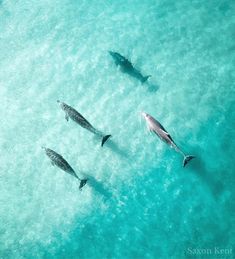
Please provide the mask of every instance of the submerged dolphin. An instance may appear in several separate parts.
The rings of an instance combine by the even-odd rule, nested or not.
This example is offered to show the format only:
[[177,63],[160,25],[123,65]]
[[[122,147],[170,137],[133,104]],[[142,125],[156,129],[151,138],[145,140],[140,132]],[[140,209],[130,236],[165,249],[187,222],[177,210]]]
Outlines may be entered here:
[[180,150],[174,142],[170,135],[159,122],[150,115],[144,112],[143,112],[141,113],[144,119],[145,119],[148,126],[148,128],[150,131],[155,133],[159,138],[172,147],[179,153],[183,156],[183,167],[185,167],[188,162],[192,159],[196,157],[191,155],[187,155],[182,151]]
[[103,138],[102,139],[101,146],[103,146],[106,141],[112,136],[110,135],[105,135],[101,132],[93,127],[82,115],[73,108],[63,102],[61,102],[58,100],[57,99],[58,104],[59,102],[61,107],[65,112],[65,118],[68,122],[69,118],[70,118],[82,127],[86,129],[94,134],[99,136]]
[[133,66],[131,62],[123,56],[117,52],[109,51],[110,56],[111,55],[115,62],[115,64],[120,66],[122,71],[123,72],[128,74],[136,78],[142,82],[140,83],[142,83],[146,82],[151,75],[143,76],[140,71],[139,71],[135,68]]
[[55,165],[64,171],[70,174],[79,180],[80,180],[79,190],[80,188],[80,191],[85,184],[86,184],[87,180],[88,179],[80,179],[77,175],[73,169],[69,164],[61,155],[50,149],[45,147],[41,147],[45,150],[46,154],[50,159],[53,166]]

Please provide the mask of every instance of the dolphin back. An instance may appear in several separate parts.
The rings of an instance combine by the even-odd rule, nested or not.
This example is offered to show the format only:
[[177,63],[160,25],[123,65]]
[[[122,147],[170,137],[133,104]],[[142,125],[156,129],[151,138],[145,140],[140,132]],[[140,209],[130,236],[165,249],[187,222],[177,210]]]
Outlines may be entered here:
[[66,109],[65,110],[65,111],[70,118],[82,127],[87,129],[93,132],[94,134],[96,131],[96,130],[86,118],[76,110],[72,107],[67,105]]
[[79,189],[81,190],[86,184],[88,180],[89,179],[80,179],[77,175],[73,169],[65,159],[59,154],[53,150],[52,150],[48,148],[42,147],[45,151],[47,156],[49,157],[53,164],[54,165],[55,165],[64,171],[70,174],[76,178],[80,181]]
[[78,178],[78,177],[73,169],[70,165],[61,155],[50,149],[46,149],[46,153],[49,158],[51,159],[52,163],[64,171],[72,175],[77,178]]
[[167,131],[160,122],[150,115],[147,116],[149,116],[149,120],[151,124],[151,126],[154,130],[159,131],[159,129],[166,133],[167,134],[169,134]]

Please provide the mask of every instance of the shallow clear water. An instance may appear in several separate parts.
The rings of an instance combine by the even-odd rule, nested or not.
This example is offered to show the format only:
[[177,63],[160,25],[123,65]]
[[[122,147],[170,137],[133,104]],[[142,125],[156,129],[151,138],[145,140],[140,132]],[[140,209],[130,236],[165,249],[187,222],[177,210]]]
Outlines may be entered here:
[[[157,0],[139,1],[103,1],[35,0],[9,1],[1,0],[0,5],[0,111],[1,118],[0,135],[0,258],[64,258],[101,259],[106,258],[121,259],[152,258],[234,258],[235,231],[234,224],[234,171],[235,71],[235,1],[204,0],[186,1]],[[186,168],[182,168],[182,157],[156,137],[147,132],[145,122],[140,119],[140,111],[148,112],[161,122],[184,152],[197,156]],[[98,139],[71,121],[66,122],[63,112],[56,102],[57,98],[76,108],[98,129],[114,136],[102,149]],[[90,182],[80,193],[77,180],[52,165],[40,146],[46,146],[62,154],[76,171],[88,176]],[[117,51],[126,56],[146,75],[153,75],[148,84],[142,84],[117,69],[107,50]],[[213,254],[201,255],[191,249],[213,249]],[[234,250],[230,253],[215,254],[214,247]]]

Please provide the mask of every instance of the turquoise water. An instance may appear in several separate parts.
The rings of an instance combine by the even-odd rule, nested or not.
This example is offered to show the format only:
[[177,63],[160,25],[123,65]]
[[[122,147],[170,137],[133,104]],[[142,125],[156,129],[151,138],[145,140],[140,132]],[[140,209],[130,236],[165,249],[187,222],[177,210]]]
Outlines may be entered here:
[[[235,76],[235,2],[214,0],[177,1],[167,0],[125,1],[31,0],[13,1],[1,0],[0,5],[0,110],[1,117],[0,136],[0,259],[46,258],[71,259],[122,259],[235,258],[234,152],[235,92],[234,84]],[[196,155],[196,159],[190,162],[186,168],[182,168],[182,157],[147,131],[145,122],[140,119],[141,110],[149,113],[161,122],[179,146],[187,153]],[[114,136],[102,149],[97,138],[71,121],[66,122],[63,113],[56,102],[58,98],[77,109],[98,129]],[[76,171],[90,179],[82,191],[78,191],[78,182],[72,177],[52,165],[40,146],[46,146],[62,154]],[[148,83],[143,85],[133,78],[120,72],[107,52],[109,50],[118,51],[129,59],[146,75],[153,75]],[[232,250],[218,254],[215,248]],[[212,249],[206,255],[201,249]]]

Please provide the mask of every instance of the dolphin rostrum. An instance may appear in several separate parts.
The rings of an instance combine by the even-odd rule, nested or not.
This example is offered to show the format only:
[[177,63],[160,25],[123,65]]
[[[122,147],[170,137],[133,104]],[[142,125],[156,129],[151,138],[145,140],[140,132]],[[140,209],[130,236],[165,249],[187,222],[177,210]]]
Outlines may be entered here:
[[183,151],[179,149],[177,145],[175,143],[170,135],[158,121],[150,115],[144,112],[141,113],[144,119],[145,119],[149,130],[154,133],[163,141],[172,147],[179,153],[183,156],[183,167],[185,167],[188,162],[192,159],[196,157],[191,155],[186,155]]
[[41,147],[45,150],[46,154],[50,159],[53,166],[55,165],[64,171],[68,173],[76,178],[81,181],[80,182],[79,189],[81,190],[83,186],[87,183],[87,179],[80,179],[77,175],[73,169],[69,164],[61,155],[50,149],[45,147]]
[[143,83],[147,81],[150,76],[151,78],[151,75],[143,76],[140,71],[139,71],[135,68],[134,67],[130,61],[126,58],[117,52],[109,51],[110,56],[111,55],[115,62],[115,64],[120,66],[122,71],[122,72],[126,73],[139,80]]
[[105,135],[100,131],[94,128],[80,113],[70,106],[64,103],[65,102],[60,102],[61,101],[57,100],[58,103],[60,103],[61,108],[65,111],[65,118],[68,122],[69,118],[70,118],[82,127],[86,129],[96,135],[97,135],[102,138],[101,146],[103,146],[106,141],[112,136],[110,135]]

